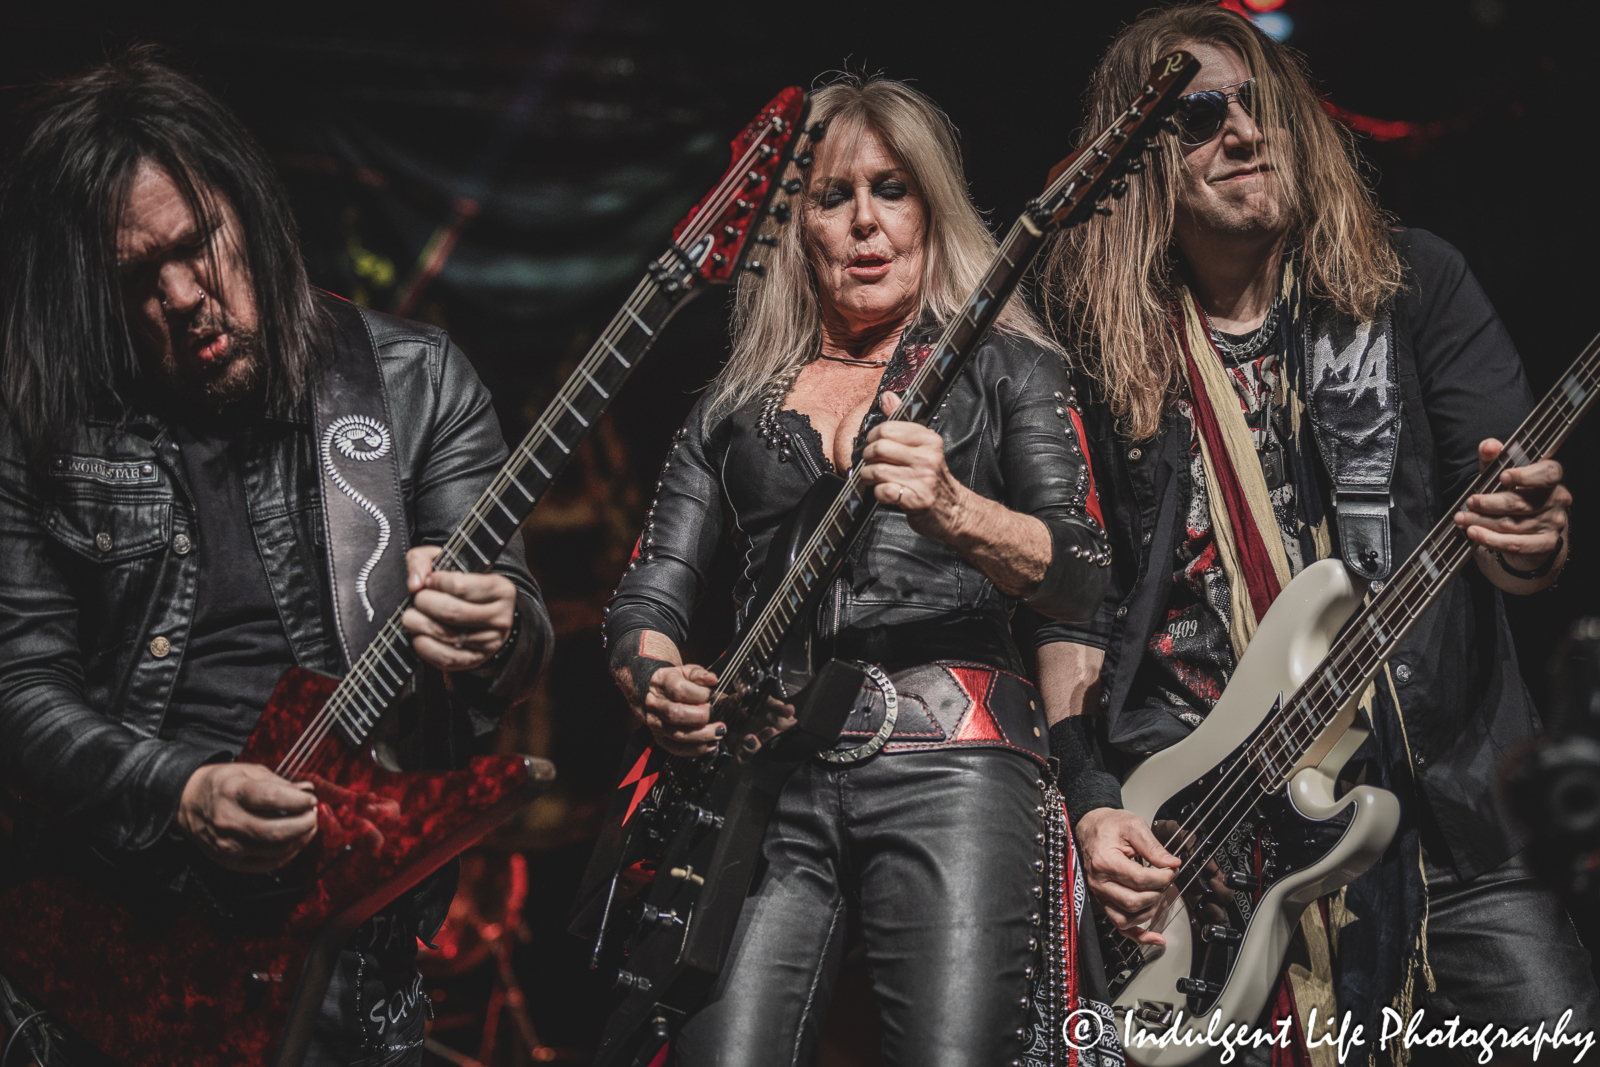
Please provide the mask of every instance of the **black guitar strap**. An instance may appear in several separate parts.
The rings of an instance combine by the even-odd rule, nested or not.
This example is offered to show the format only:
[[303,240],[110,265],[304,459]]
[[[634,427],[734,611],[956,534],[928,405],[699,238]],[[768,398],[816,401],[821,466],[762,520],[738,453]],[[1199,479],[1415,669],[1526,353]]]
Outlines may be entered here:
[[1307,317],[1306,358],[1307,403],[1318,448],[1333,479],[1333,496],[1343,562],[1356,574],[1371,581],[1384,579],[1393,567],[1390,530],[1391,480],[1399,438],[1400,409],[1392,310],[1385,306],[1371,322],[1356,323],[1323,306]]
[[375,343],[361,308],[341,300],[327,300],[333,324],[330,356],[314,390],[314,417],[321,498],[334,612],[347,669],[366,649],[407,594],[404,557],[409,545],[409,531],[400,490],[400,473]]

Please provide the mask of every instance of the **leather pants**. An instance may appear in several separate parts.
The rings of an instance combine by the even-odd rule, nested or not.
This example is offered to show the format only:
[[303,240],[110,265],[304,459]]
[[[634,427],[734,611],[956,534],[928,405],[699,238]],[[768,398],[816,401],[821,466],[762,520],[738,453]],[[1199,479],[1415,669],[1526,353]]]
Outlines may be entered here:
[[1022,1051],[1015,1033],[1024,1023],[1036,897],[1041,767],[1025,756],[997,749],[945,749],[879,755],[853,767],[807,762],[787,782],[763,844],[763,864],[739,921],[729,958],[707,1003],[683,1027],[676,1050],[680,1067],[771,1067],[811,1063],[845,949],[847,928],[859,927],[882,1022],[887,1067],[988,1067],[1011,1062]]

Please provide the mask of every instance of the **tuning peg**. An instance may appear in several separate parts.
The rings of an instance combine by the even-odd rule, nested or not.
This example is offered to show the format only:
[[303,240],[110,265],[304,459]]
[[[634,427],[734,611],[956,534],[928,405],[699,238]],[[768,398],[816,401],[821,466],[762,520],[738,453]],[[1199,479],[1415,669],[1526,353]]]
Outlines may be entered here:
[[1123,167],[1124,173],[1135,174],[1142,172],[1145,168],[1145,164],[1142,160],[1132,159],[1124,163]]
[[1129,185],[1128,181],[1124,179],[1119,179],[1110,186],[1110,190],[1111,196],[1115,199],[1119,199],[1128,192]]
[[763,161],[771,159],[777,150],[770,144],[763,144],[758,148],[757,153]]
[[1111,157],[1110,154],[1102,149],[1095,149],[1093,154],[1097,160],[1103,163],[1109,161]]
[[1161,151],[1161,144],[1158,142],[1152,141],[1148,141],[1143,145],[1143,150],[1147,152],[1154,153]]
[[773,204],[767,210],[768,214],[779,223],[785,223],[791,219],[791,211],[787,204]]
[[1161,94],[1151,85],[1147,83],[1143,86],[1142,93],[1143,100],[1154,100]]
[[759,234],[754,239],[755,244],[775,247],[778,243],[777,237],[767,234]]
[[1161,127],[1165,132],[1175,135],[1179,134],[1179,129],[1176,123],[1169,117],[1164,117],[1161,121]]
[[1105,216],[1111,216],[1113,212],[1111,208],[1102,204],[1096,204],[1093,210],[1097,214]]
[[780,188],[787,193],[792,194],[799,193],[803,187],[803,183],[798,178],[791,178],[780,183]]
[[747,173],[745,179],[746,183],[749,187],[754,188],[760,185],[764,179],[760,171],[752,170]]
[[765,272],[765,266],[757,259],[743,265],[743,269],[748,272],[757,276],[764,276]]
[[746,214],[751,211],[754,205],[749,201],[743,198],[737,198],[734,203],[734,207],[737,214],[742,215]]
[[822,140],[826,131],[826,127],[824,123],[819,122],[806,127],[804,132],[813,142]]
[[808,151],[799,154],[791,153],[790,158],[797,166],[803,169],[811,166],[814,161],[814,154]]

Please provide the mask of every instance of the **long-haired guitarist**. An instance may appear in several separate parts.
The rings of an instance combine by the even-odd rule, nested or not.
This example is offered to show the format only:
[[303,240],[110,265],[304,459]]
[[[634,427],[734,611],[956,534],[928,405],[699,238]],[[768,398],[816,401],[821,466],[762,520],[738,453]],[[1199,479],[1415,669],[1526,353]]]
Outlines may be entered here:
[[[732,358],[677,436],[635,558],[609,607],[607,629],[616,681],[661,748],[684,757],[710,752],[724,735],[708,704],[714,675],[680,655],[699,593],[719,552],[737,554],[737,622],[745,625],[774,533],[818,476],[858,466],[881,505],[813,622],[830,655],[879,665],[898,689],[899,719],[883,751],[856,763],[808,762],[787,781],[765,839],[763,862],[724,969],[706,1005],[684,1025],[676,1051],[679,1064],[809,1063],[847,941],[859,929],[882,1010],[887,1063],[1007,1063],[1021,1055],[1041,893],[1056,890],[1044,870],[1041,776],[1048,751],[1043,710],[1011,634],[1010,612],[1021,603],[1049,617],[1085,620],[1102,598],[1105,570],[1096,501],[1063,358],[1022,303],[1013,302],[963,374],[933,427],[881,420],[926,355],[936,326],[963,305],[996,248],[968,198],[953,129],[932,102],[898,82],[845,80],[814,92],[809,119],[828,128],[804,179],[797,221],[767,258],[765,279],[739,288]],[[865,703],[848,720],[842,750],[860,746],[883,722],[883,703]]]
[[[1327,117],[1301,60],[1239,16],[1210,5],[1166,8],[1134,22],[1113,42],[1091,81],[1089,128],[1115,110],[1154,56],[1182,47],[1203,61],[1176,116],[1179,133],[1112,218],[1068,233],[1053,250],[1047,277],[1056,322],[1091,372],[1095,399],[1086,414],[1114,551],[1113,586],[1096,620],[1042,655],[1075,667],[1076,683],[1048,696],[1081,753],[1062,777],[1094,892],[1118,927],[1149,943],[1161,935],[1140,928],[1177,863],[1138,818],[1119,810],[1118,780],[1095,764],[1100,748],[1116,766],[1179,742],[1211,711],[1272,597],[1301,567],[1334,555],[1363,578],[1379,580],[1400,563],[1533,406],[1512,341],[1459,253],[1432,233],[1391,226],[1359,170],[1350,136]],[[1501,596],[1533,594],[1557,580],[1569,547],[1562,468],[1547,459],[1507,472],[1501,491],[1474,497],[1456,519],[1475,545],[1474,562],[1402,644],[1366,705],[1374,730],[1356,765],[1403,795],[1402,831],[1384,860],[1326,908],[1311,908],[1302,929],[1324,945],[1280,982],[1269,1012],[1350,1009],[1376,1035],[1380,1007],[1425,1008],[1439,1023],[1551,1026],[1570,1005],[1575,1032],[1600,1025],[1589,958],[1557,903],[1534,884],[1518,854],[1524,839],[1500,815],[1494,797],[1497,764],[1536,730],[1536,715],[1521,680]]]
[[[8,164],[0,220],[0,674],[0,777],[34,815],[28,841],[75,842],[107,859],[106,885],[144,880],[156,894],[190,892],[192,850],[234,872],[271,872],[291,860],[318,831],[312,787],[231,759],[251,733],[281,672],[296,665],[341,675],[358,648],[343,647],[326,558],[362,546],[352,574],[364,597],[370,529],[324,530],[318,483],[325,468],[357,461],[320,445],[312,409],[335,329],[331,299],[309,288],[286,199],[262,151],[220,103],[195,84],[138,51],[45,92]],[[543,662],[551,627],[517,542],[488,575],[433,573],[439,545],[507,455],[487,394],[463,354],[438,329],[343,308],[340,320],[357,325],[352,357],[374,368],[366,401],[381,417],[355,423],[346,444],[397,456],[396,502],[383,517],[399,589],[416,594],[405,620],[420,659],[446,675],[420,687],[448,694],[448,705],[411,713],[389,742],[406,765],[436,767],[489,730]],[[454,886],[449,867],[364,926],[337,966],[306,1063],[419,1064],[424,1016],[413,955],[442,920]],[[381,623],[400,597],[371,611]]]

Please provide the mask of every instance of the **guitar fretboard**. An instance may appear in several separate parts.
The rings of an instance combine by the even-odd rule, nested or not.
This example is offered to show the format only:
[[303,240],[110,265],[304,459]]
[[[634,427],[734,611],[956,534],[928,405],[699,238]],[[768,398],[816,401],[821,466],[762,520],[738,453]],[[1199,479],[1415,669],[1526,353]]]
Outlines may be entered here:
[[[601,415],[666,322],[699,290],[687,287],[670,297],[651,277],[645,277],[607,327],[443,547],[434,564],[436,570],[486,572],[571,457],[578,443]],[[338,728],[352,744],[359,744],[402,690],[415,668],[415,655],[400,619],[410,604],[409,596],[392,614],[376,639],[368,646],[330,698],[327,709],[338,716]],[[668,251],[658,261],[664,269],[674,267],[674,253]]]
[[[864,485],[854,471],[771,600],[752,623],[723,673],[714,701],[752,685],[766,665],[772,661],[790,629],[838,573],[840,563],[878,506],[871,487]],[[993,324],[1045,241],[1043,236],[1018,221],[1005,238],[979,286],[947,326],[905,392],[902,405],[890,420],[927,423],[946,397],[985,333]]]
[[1281,787],[1324,729],[1331,724],[1352,693],[1364,690],[1412,627],[1469,560],[1473,544],[1455,524],[1451,516],[1464,509],[1469,496],[1497,491],[1502,472],[1555,453],[1600,396],[1600,340],[1597,336],[1505,444],[1501,454],[1477,478],[1377,594],[1337,638],[1324,661],[1253,741],[1251,758],[1264,773],[1271,788]]

